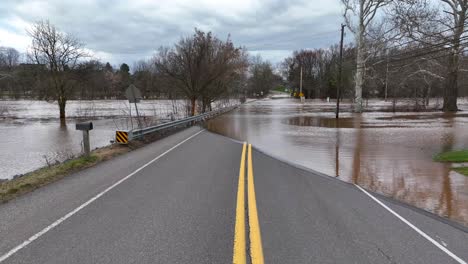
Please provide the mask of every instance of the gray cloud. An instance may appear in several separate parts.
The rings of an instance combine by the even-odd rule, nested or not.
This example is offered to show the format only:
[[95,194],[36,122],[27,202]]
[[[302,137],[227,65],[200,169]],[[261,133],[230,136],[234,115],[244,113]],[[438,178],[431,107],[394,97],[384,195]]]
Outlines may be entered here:
[[339,36],[338,32],[341,21],[341,9],[338,1],[308,0],[273,1],[261,0],[254,1],[246,0],[228,1],[206,0],[197,1],[169,0],[134,0],[130,1],[116,0],[83,0],[79,1],[51,0],[2,0],[0,7],[0,45],[17,43],[19,49],[24,49],[29,43],[24,28],[37,20],[48,19],[62,30],[73,34],[87,44],[85,46],[103,60],[109,60],[115,64],[123,62],[131,63],[137,60],[150,56],[158,47],[171,45],[181,37],[192,33],[195,27],[212,31],[220,38],[226,38],[229,33],[236,45],[244,46],[253,53],[262,55],[276,63],[293,50],[303,48],[324,47],[337,42]]

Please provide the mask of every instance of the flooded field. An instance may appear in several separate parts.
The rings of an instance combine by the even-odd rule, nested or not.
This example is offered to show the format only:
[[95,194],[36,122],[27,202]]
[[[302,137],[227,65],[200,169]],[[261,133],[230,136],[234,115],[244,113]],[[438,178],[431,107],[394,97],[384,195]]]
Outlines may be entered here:
[[[20,100],[12,101],[0,101],[0,160],[0,179],[10,179],[16,175],[23,174],[44,166],[49,162],[62,161],[81,152],[82,132],[75,130],[75,123],[84,120],[93,122],[95,128],[90,132],[91,148],[95,148],[109,145],[114,136],[115,130],[120,129],[130,129],[137,126],[137,121],[128,119],[130,111],[135,115],[135,109],[130,107],[126,100],[72,101],[67,102],[67,120],[64,125],[58,118],[59,111],[56,102]],[[150,125],[160,122],[167,121],[171,118],[181,118],[186,116],[186,102],[182,100],[144,100],[138,104],[140,114],[144,116],[142,125]],[[224,102],[218,102],[214,107],[224,106]]]
[[[0,153],[0,179],[9,179],[16,175],[28,172],[44,166],[49,162],[61,161],[81,152],[82,132],[75,130],[75,124],[76,120],[69,120],[64,127],[59,120],[55,119],[47,120],[30,120],[16,119],[14,120],[0,120],[0,147],[2,150]],[[104,120],[91,120],[94,124],[94,129],[90,133],[91,148],[101,147],[109,144],[115,132],[114,126],[112,120]]]
[[[382,112],[370,112],[361,114],[343,113],[338,121],[334,118],[333,103],[313,102],[301,104],[293,99],[280,99],[259,101],[245,105],[239,109],[208,122],[208,129],[217,133],[248,142],[268,153],[348,182],[356,183],[368,189],[394,198],[468,225],[468,177],[458,174],[450,169],[452,165],[433,162],[432,157],[441,151],[468,148],[468,113],[462,111],[455,114],[445,114],[438,112],[396,113]],[[461,103],[460,108],[467,109],[466,104]]]

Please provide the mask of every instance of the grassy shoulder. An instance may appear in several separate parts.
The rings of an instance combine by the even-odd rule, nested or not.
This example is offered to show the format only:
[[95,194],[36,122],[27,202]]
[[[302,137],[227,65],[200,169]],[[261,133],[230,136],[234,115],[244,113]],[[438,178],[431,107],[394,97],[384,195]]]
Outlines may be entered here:
[[272,91],[283,93],[289,93],[286,91],[286,87],[280,86],[276,86]]
[[83,156],[68,160],[64,162],[50,166],[44,167],[11,180],[0,182],[0,202],[6,202],[14,198],[61,179],[74,172],[91,167],[102,161],[106,160],[131,150],[129,147],[120,145],[113,145],[110,146],[94,150],[89,157]]
[[468,162],[468,150],[461,150],[459,151],[452,151],[441,153],[435,156],[434,159],[435,161],[444,162]]
[[[461,150],[457,151],[452,151],[441,153],[435,156],[434,159],[435,161],[442,162],[459,163],[468,162],[468,150]],[[454,167],[453,170],[457,172],[466,176],[468,176],[468,167]]]
[[48,166],[39,169],[15,178],[11,180],[1,181],[0,179],[0,203],[8,202],[9,201],[24,194],[31,192],[41,187],[59,180],[73,173],[93,166],[101,162],[134,150],[184,129],[184,127],[180,127],[163,133],[157,133],[139,140],[132,141],[127,145],[114,144],[109,146],[96,149],[92,151],[90,156],[88,157],[83,156],[71,159],[61,163]]

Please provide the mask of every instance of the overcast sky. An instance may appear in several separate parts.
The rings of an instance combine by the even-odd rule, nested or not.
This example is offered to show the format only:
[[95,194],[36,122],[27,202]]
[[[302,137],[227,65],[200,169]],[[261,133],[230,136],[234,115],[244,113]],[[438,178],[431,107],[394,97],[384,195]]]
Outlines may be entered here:
[[229,34],[236,45],[245,47],[253,54],[258,54],[276,64],[296,49],[324,47],[338,42],[342,8],[339,0],[237,0],[233,1],[219,0],[62,0],[0,0],[0,46],[11,46],[24,53],[31,42],[25,31],[33,22],[47,18],[61,30],[71,33],[85,43],[87,48],[99,59],[110,62],[115,65],[125,62],[132,66],[134,62],[151,56],[157,48],[174,44],[183,36],[191,35],[195,27],[212,32],[220,38],[225,39]]

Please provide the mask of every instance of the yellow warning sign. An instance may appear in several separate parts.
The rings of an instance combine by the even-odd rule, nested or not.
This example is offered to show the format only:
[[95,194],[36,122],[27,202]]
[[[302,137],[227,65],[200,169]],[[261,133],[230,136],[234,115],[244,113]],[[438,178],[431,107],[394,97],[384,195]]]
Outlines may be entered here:
[[128,142],[128,132],[124,131],[116,131],[116,140],[118,143],[127,144]]

